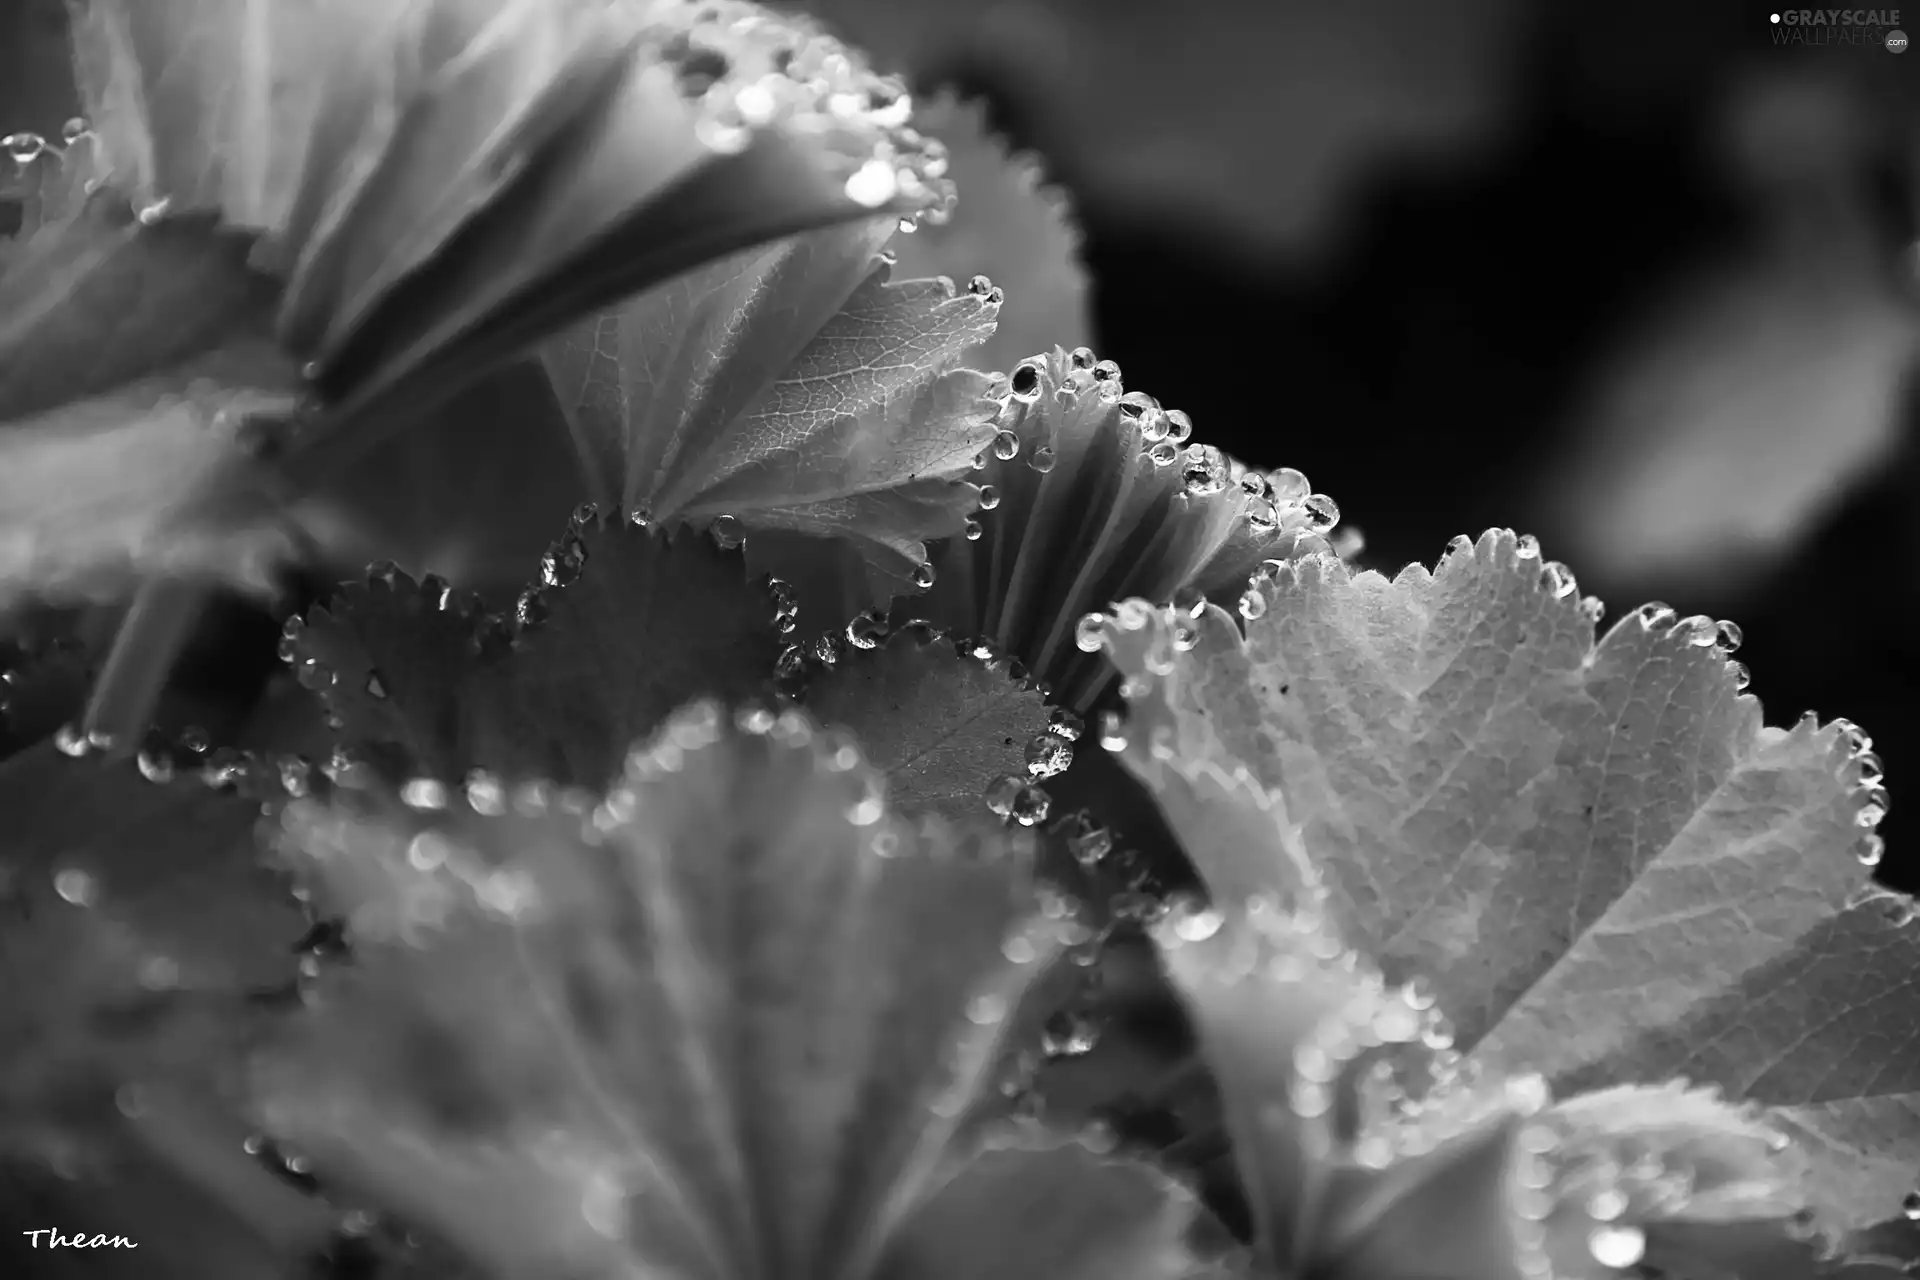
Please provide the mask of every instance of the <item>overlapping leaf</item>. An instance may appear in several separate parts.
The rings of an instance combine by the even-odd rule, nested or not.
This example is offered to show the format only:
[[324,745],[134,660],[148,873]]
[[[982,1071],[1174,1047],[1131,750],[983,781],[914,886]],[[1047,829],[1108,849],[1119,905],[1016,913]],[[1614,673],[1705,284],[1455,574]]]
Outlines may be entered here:
[[1063,192],[1045,184],[1041,163],[1033,154],[1012,152],[1008,141],[991,130],[983,103],[946,94],[916,105],[915,126],[945,147],[948,174],[965,198],[947,223],[923,226],[891,243],[897,273],[904,278],[948,277],[962,281],[981,274],[1012,289],[993,334],[971,358],[979,368],[1009,370],[1030,353],[1056,345],[1071,349],[1092,341],[1087,274],[1080,255],[1080,235]]
[[486,613],[476,600],[432,578],[420,584],[390,568],[378,570],[290,631],[289,660],[340,721],[338,740],[348,753],[399,780],[413,776],[457,784],[474,770],[508,779],[543,776],[573,785],[604,786],[614,775],[629,743],[652,730],[691,694],[737,701],[764,697],[781,644],[768,591],[748,583],[740,558],[689,532],[672,539],[644,529],[579,520],[543,563],[543,586],[522,595],[517,625]]
[[[1325,496],[1311,495],[1298,472],[1257,473],[1209,446],[1190,443],[1192,423],[1143,393],[1123,393],[1119,367],[1082,348],[1025,359],[1002,385],[992,444],[979,455],[972,479],[982,486],[981,510],[967,536],[942,543],[933,556],[931,590],[898,603],[896,618],[925,618],[959,635],[982,636],[1021,659],[1061,705],[1083,713],[1111,678],[1106,665],[1078,644],[1081,618],[1125,596],[1189,600],[1204,592],[1238,591],[1260,561],[1318,548],[1339,512]],[[801,580],[802,601],[834,597],[834,590]]]
[[961,478],[989,435],[988,378],[959,364],[969,350],[993,332],[998,296],[956,290],[947,280],[890,281],[889,270],[872,256],[894,227],[891,218],[807,235],[703,269],[640,298],[549,345],[543,357],[568,425],[599,480],[598,499],[664,524],[685,520],[743,537],[757,569],[787,576],[791,564],[821,554],[820,540],[845,540],[882,585],[879,601],[908,588],[925,540],[958,532],[978,493]]
[[987,1089],[1005,1015],[1057,945],[1057,930],[1031,909],[1022,862],[991,833],[937,821],[905,822],[885,810],[876,773],[800,716],[749,713],[730,726],[712,703],[674,715],[606,797],[519,791],[509,812],[483,818],[461,803],[433,818],[295,805],[286,817],[289,850],[316,874],[323,904],[347,917],[361,965],[327,974],[308,1026],[260,1074],[265,1117],[327,1170],[432,1226],[490,1273],[816,1277],[1050,1275],[1078,1254],[1057,1248],[1010,1259],[998,1243],[1009,1197],[1052,1200],[1054,1245],[1154,1244],[1143,1263],[1173,1255],[1181,1220],[1164,1209],[1167,1192],[1131,1169],[1039,1154],[1046,1168],[997,1152],[952,1176],[946,1161],[962,1117]]
[[[819,722],[851,732],[886,780],[891,804],[911,817],[932,813],[955,819],[983,809],[983,795],[997,782],[993,803],[1010,807],[1030,778],[1050,777],[1071,761],[1072,742],[1050,731],[1050,714],[1042,696],[1027,683],[1015,680],[1004,661],[957,651],[951,642],[925,630],[909,629],[845,653],[807,685],[803,701]],[[1021,815],[1028,826],[1045,816]]]
[[[1562,1091],[1685,1076],[1760,1105],[1813,1162],[1803,1193],[1828,1227],[1857,1228],[1896,1215],[1920,1147],[1910,1066],[1895,1045],[1917,1010],[1903,996],[1913,943],[1905,901],[1872,890],[1860,862],[1877,860],[1878,760],[1845,722],[1770,730],[1725,657],[1733,629],[1650,605],[1594,638],[1592,616],[1563,567],[1542,562],[1532,541],[1501,532],[1457,542],[1433,574],[1413,567],[1391,581],[1318,556],[1254,581],[1263,606],[1241,631],[1214,607],[1189,621],[1133,605],[1105,632],[1112,653],[1135,683],[1127,760],[1153,786],[1162,760],[1208,754],[1280,794],[1331,889],[1330,906],[1349,938],[1380,957],[1390,976],[1425,975],[1455,1025],[1455,1043],[1488,1068],[1541,1071]],[[1257,855],[1226,849],[1207,858],[1201,873],[1235,893],[1262,874]]]
[[[234,1074],[264,1021],[285,1005],[297,973],[295,947],[308,924],[286,881],[259,861],[253,837],[259,803],[207,788],[195,777],[162,786],[142,778],[132,764],[71,759],[47,743],[0,764],[0,809],[8,815],[7,837],[0,851],[0,1038],[11,1047],[0,1080],[0,1163],[59,1168],[96,1190],[101,1213],[117,1206],[129,1215],[123,1224],[94,1219],[110,1234],[162,1229],[152,1206],[169,1202],[186,1215],[166,1228],[219,1244],[204,1261],[211,1268],[238,1254],[288,1265],[325,1237],[329,1215],[289,1194],[240,1148],[247,1129],[233,1105]],[[129,1169],[150,1200],[122,1198]],[[156,1233],[152,1252],[179,1260]]]
[[[268,366],[219,383],[248,390],[298,370],[319,409],[303,430],[266,432],[280,448],[269,470],[248,450],[156,468],[134,509],[195,512],[215,498],[247,512],[242,531],[301,491],[346,511],[302,513],[309,530],[351,533],[355,507],[406,507],[413,495],[340,472],[405,426],[432,422],[447,398],[578,317],[692,266],[793,232],[944,203],[948,188],[928,174],[924,144],[905,124],[905,98],[808,25],[774,20],[744,2],[628,4],[440,0],[404,5],[345,0],[293,8],[233,0],[73,0],[73,25],[82,92],[108,175],[100,200],[130,199],[140,217],[114,233],[137,245],[178,217],[214,217],[253,236],[250,263],[274,277],[263,307],[220,312],[215,295],[194,305],[227,322],[229,340],[180,351],[177,320],[149,302],[124,309],[129,328],[104,346],[122,364],[181,380],[181,360],[238,345]],[[124,294],[133,284],[122,254],[66,262],[42,234],[8,268],[7,288],[38,290],[8,317],[65,309],[73,322],[50,327],[103,344],[99,316],[68,305],[75,292]],[[167,584],[174,601],[135,612],[171,625],[125,638],[91,718],[112,730],[137,729],[195,598]],[[99,398],[98,425],[145,433],[151,393],[123,369],[117,379],[94,373],[63,398]],[[188,570],[226,569],[231,535],[221,526]],[[78,492],[81,510],[103,510],[119,489],[91,481]],[[9,369],[65,367],[1,342]],[[10,501],[0,517],[26,523],[39,515]],[[123,534],[96,552],[124,556]],[[0,420],[29,411],[10,402]],[[250,298],[265,278],[247,277]]]

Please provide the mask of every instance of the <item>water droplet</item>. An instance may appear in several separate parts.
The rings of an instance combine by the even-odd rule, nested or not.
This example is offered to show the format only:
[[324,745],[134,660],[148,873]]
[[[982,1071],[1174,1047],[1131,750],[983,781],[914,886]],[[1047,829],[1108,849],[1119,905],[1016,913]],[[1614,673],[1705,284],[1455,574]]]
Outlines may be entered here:
[[1910,1191],[1902,1199],[1902,1209],[1904,1216],[1913,1221],[1920,1221],[1920,1191]]
[[930,562],[917,564],[912,573],[912,580],[915,587],[923,591],[930,589],[936,580],[936,570]]
[[987,808],[998,817],[1006,818],[1012,815],[1016,797],[1027,786],[1023,779],[1013,775],[1006,775],[997,778],[985,788],[984,797]]
[[1582,598],[1579,603],[1580,612],[1589,623],[1598,624],[1604,616],[1605,610],[1604,602],[1596,596],[1589,595]]
[[149,227],[156,225],[169,213],[171,203],[170,199],[164,197],[154,203],[143,206],[137,212],[136,217],[141,225]]
[[438,780],[422,777],[409,780],[402,786],[400,794],[403,803],[416,810],[445,810],[447,803],[447,788]]
[[990,1026],[1003,1020],[1006,1014],[1006,1003],[1002,997],[989,993],[984,993],[973,998],[967,1005],[966,1016],[971,1023],[983,1026]]
[[986,297],[993,292],[994,287],[990,278],[982,274],[976,274],[970,280],[967,287],[968,293],[976,297]]
[[1110,752],[1120,752],[1125,750],[1128,745],[1124,719],[1117,711],[1104,711],[1101,716],[1100,733],[1101,747]]
[[53,878],[54,888],[59,897],[75,906],[90,907],[98,900],[99,886],[97,879],[87,871],[76,868],[67,868],[56,872]]
[[1311,484],[1305,474],[1291,467],[1282,467],[1270,473],[1267,478],[1273,501],[1282,505],[1301,503],[1312,494]]
[[365,692],[371,697],[377,700],[386,700],[389,695],[386,687],[378,671],[374,670],[369,672],[365,682]]
[[85,118],[76,116],[68,119],[62,126],[62,140],[66,145],[71,146],[90,133],[90,127],[88,122]]
[[89,745],[86,737],[75,724],[63,724],[56,730],[53,740],[57,750],[69,757],[78,758],[87,754]]
[[1182,470],[1183,492],[1190,497],[1206,497],[1222,492],[1228,487],[1228,471],[1225,460],[1218,450],[1206,445],[1192,445],[1186,450]]
[[1557,561],[1547,561],[1542,565],[1541,586],[1552,598],[1563,599],[1577,591],[1577,581],[1566,565]]
[[865,208],[879,208],[895,198],[900,189],[897,172],[891,162],[876,157],[867,161],[846,180],[844,192],[848,199]]
[[1729,620],[1720,620],[1716,623],[1717,633],[1717,642],[1722,650],[1728,653],[1736,651],[1744,641],[1744,632],[1738,624]]
[[1667,630],[1678,620],[1676,611],[1663,602],[1655,601],[1643,604],[1636,609],[1634,614],[1644,631]]
[[[1024,402],[1031,402],[1039,397],[1041,385],[1041,379],[1039,367],[1035,362],[1029,361],[1016,366],[1010,375],[1009,384],[1011,394],[1014,399]],[[1010,458],[1010,454],[1001,456]]]
[[1539,559],[1541,555],[1541,549],[1537,538],[1529,533],[1517,537],[1515,548],[1515,556],[1521,560]]
[[651,510],[643,505],[632,509],[628,516],[628,522],[632,527],[644,530],[649,530],[653,528],[654,523]]
[[1078,741],[1084,732],[1084,723],[1078,715],[1064,708],[1055,708],[1049,712],[1047,732],[1070,743]]
[[1018,435],[1011,430],[1003,429],[997,432],[992,442],[992,449],[995,457],[1003,461],[1012,459],[1018,454],[1020,441]]
[[1008,816],[1021,826],[1032,827],[1045,820],[1051,808],[1051,797],[1040,786],[1024,785],[1013,796]]
[[15,164],[24,166],[33,162],[46,150],[46,140],[40,135],[30,132],[15,132],[0,138],[0,149],[4,149],[9,157]]
[[1588,1237],[1588,1250],[1594,1260],[1604,1266],[1622,1271],[1637,1264],[1645,1254],[1646,1242],[1644,1233],[1638,1227],[1609,1225],[1596,1228]]
[[1885,839],[1877,834],[1869,834],[1860,841],[1855,851],[1855,857],[1860,864],[1870,868],[1878,866],[1883,859],[1885,850]]
[[1075,633],[1076,646],[1081,652],[1092,653],[1099,652],[1105,644],[1104,636],[1108,618],[1104,613],[1096,611],[1084,615],[1077,621]]
[[1751,681],[1750,669],[1743,663],[1736,660],[1728,662],[1727,669],[1729,674],[1733,681],[1736,691],[1743,691],[1747,689]]
[[171,757],[163,751],[142,749],[136,756],[136,766],[143,777],[153,783],[163,785],[172,782],[176,775],[175,765]]
[[1072,748],[1067,741],[1050,733],[1042,733],[1029,740],[1025,750],[1025,763],[1029,775],[1036,778],[1045,778],[1055,776],[1064,771],[1071,765],[1073,758]]
[[711,534],[716,545],[725,551],[738,548],[742,543],[744,536],[740,520],[729,514],[721,514],[714,517],[710,527]]
[[1086,1014],[1074,1011],[1062,1010],[1050,1016],[1042,1027],[1041,1046],[1043,1053],[1052,1058],[1078,1057],[1091,1052],[1098,1042],[1099,1025]]
[[1167,441],[1177,446],[1185,444],[1191,437],[1193,432],[1193,424],[1189,415],[1179,410],[1166,410],[1164,414]]
[[1172,928],[1176,937],[1187,942],[1202,942],[1214,937],[1224,925],[1224,919],[1220,913],[1209,908],[1203,908],[1182,913],[1174,922]]
[[858,615],[847,623],[844,633],[847,643],[854,648],[862,650],[873,650],[888,637],[890,629],[886,615],[877,609],[870,609]]
[[1340,509],[1332,498],[1324,494],[1312,493],[1303,498],[1300,504],[1307,519],[1307,528],[1310,533],[1323,534],[1334,527],[1340,520]]
[[1111,360],[1102,360],[1095,364],[1091,370],[1092,377],[1098,382],[1113,384],[1117,385],[1122,381],[1122,375],[1121,370],[1117,363]]
[[1056,461],[1055,451],[1050,447],[1042,447],[1034,452],[1030,458],[1028,464],[1031,469],[1042,474],[1050,473],[1054,468]]
[[967,541],[978,541],[983,535],[983,526],[977,518],[970,516],[963,523],[963,535]]
[[1163,440],[1148,449],[1147,456],[1156,469],[1171,466],[1179,456],[1179,449],[1170,441]]

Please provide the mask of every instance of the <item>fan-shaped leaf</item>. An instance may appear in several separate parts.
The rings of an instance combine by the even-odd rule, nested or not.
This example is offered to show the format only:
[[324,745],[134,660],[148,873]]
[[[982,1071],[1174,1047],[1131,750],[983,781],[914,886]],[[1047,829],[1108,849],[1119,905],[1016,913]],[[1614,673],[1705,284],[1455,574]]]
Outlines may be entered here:
[[432,578],[422,584],[382,566],[292,632],[291,660],[342,723],[339,739],[349,752],[392,772],[456,783],[474,769],[507,777],[549,777],[574,785],[603,786],[616,773],[627,744],[651,730],[691,693],[738,701],[764,695],[780,647],[768,592],[747,582],[738,554],[720,552],[698,534],[669,539],[637,528],[583,521],[549,554],[542,572],[548,586],[522,595],[519,628],[481,611],[477,601]]
[[[1594,640],[1592,618],[1561,566],[1542,563],[1532,541],[1496,531],[1475,544],[1461,538],[1433,574],[1413,567],[1391,581],[1320,556],[1255,581],[1266,609],[1240,633],[1226,613],[1210,608],[1189,627],[1139,606],[1106,631],[1116,659],[1133,680],[1142,732],[1132,734],[1127,757],[1153,783],[1146,758],[1211,750],[1281,794],[1332,890],[1330,904],[1350,937],[1381,956],[1389,975],[1427,974],[1463,1048],[1491,1068],[1540,1070],[1564,1089],[1687,1076],[1768,1108],[1814,1162],[1804,1192],[1833,1224],[1856,1228],[1896,1213],[1920,1145],[1913,1119],[1920,1080],[1887,1044],[1920,1014],[1905,997],[1912,912],[1904,900],[1871,889],[1857,861],[1877,860],[1878,761],[1849,724],[1767,729],[1725,657],[1734,629],[1649,605]],[[1243,876],[1248,868],[1221,864],[1201,873]]]
[[[507,815],[482,819],[460,804],[429,825],[297,805],[288,812],[289,847],[319,874],[321,899],[347,916],[360,966],[333,974],[304,1034],[262,1076],[270,1123],[339,1176],[387,1194],[498,1274],[532,1263],[604,1265],[615,1240],[633,1273],[862,1275],[883,1252],[900,1213],[926,1189],[967,1106],[982,1096],[1005,1014],[1056,946],[1053,927],[1025,912],[1024,870],[992,835],[935,821],[909,825],[885,813],[875,774],[799,716],[746,715],[735,730],[705,703],[678,714],[627,763],[624,781],[604,799],[523,789]],[[464,1180],[435,1176],[471,1158]]]
[[1337,512],[1325,498],[1310,498],[1298,473],[1286,473],[1282,488],[1208,446],[1188,443],[1193,424],[1143,393],[1122,393],[1119,368],[1084,348],[1025,359],[1003,385],[993,441],[972,478],[983,494],[976,536],[949,540],[936,550],[931,591],[898,603],[896,618],[925,618],[960,635],[983,636],[1021,659],[1064,706],[1083,713],[1111,678],[1108,666],[1077,646],[1079,621],[1089,612],[1132,594],[1163,601],[1180,594],[1240,589],[1261,560],[1313,549]]

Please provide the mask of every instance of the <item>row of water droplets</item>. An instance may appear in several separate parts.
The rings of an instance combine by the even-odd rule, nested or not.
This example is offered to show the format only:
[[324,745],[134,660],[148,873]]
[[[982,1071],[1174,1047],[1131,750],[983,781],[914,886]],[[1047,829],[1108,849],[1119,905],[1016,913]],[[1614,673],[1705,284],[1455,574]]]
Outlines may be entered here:
[[837,167],[846,198],[868,209],[899,204],[908,210],[900,229],[911,232],[922,218],[936,225],[950,217],[955,198],[943,145],[911,129],[912,102],[901,80],[874,74],[859,56],[802,17],[779,15],[737,0],[716,0],[693,11],[692,22],[671,8],[673,27],[660,33],[660,53],[675,71],[682,95],[696,107],[695,134],[703,145],[722,155],[744,151],[758,130],[777,127],[818,143],[825,158]]

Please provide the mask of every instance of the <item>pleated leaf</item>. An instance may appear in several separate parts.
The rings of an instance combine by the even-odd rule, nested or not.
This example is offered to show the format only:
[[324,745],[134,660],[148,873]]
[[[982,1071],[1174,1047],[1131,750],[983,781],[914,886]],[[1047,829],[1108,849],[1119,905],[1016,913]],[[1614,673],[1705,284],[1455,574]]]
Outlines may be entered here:
[[[1920,1152],[1911,1070],[1891,1045],[1920,1011],[1906,996],[1912,907],[1867,879],[1881,848],[1873,829],[1886,804],[1870,742],[1845,721],[1768,729],[1726,655],[1738,630],[1649,605],[1595,637],[1593,615],[1562,566],[1542,562],[1534,542],[1496,530],[1475,543],[1460,538],[1434,572],[1412,567],[1391,580],[1317,556],[1254,580],[1264,608],[1241,629],[1216,607],[1188,620],[1139,605],[1119,612],[1104,640],[1133,685],[1141,732],[1128,734],[1127,760],[1153,786],[1149,756],[1210,751],[1280,795],[1330,888],[1329,907],[1352,942],[1378,955],[1390,978],[1425,975],[1453,1024],[1455,1045],[1489,1071],[1539,1071],[1563,1094],[1618,1084],[1661,1085],[1679,1075],[1764,1109],[1810,1164],[1796,1192],[1821,1231],[1842,1235],[1897,1216]],[[1240,854],[1201,865],[1202,876],[1245,877],[1256,869]],[[1686,1152],[1652,1150],[1649,1157],[1687,1166]],[[1685,1197],[1668,1216],[1687,1220]]]
[[[874,771],[799,715],[747,714],[731,724],[712,703],[682,710],[626,762],[623,780],[605,797],[528,787],[493,817],[459,804],[429,813],[383,812],[370,796],[351,809],[296,804],[285,819],[287,853],[314,876],[320,904],[346,917],[359,965],[325,975],[305,1029],[260,1067],[263,1116],[329,1174],[431,1226],[490,1274],[864,1277],[927,1238],[1017,1265],[994,1274],[1039,1278],[1064,1256],[1058,1244],[1023,1261],[998,1252],[1008,1190],[942,1175],[962,1116],[986,1093],[1006,1014],[1058,946],[1057,929],[1035,911],[1022,860],[988,829],[889,815]],[[1076,1212],[1078,1237],[1093,1249],[1161,1218],[1151,1198],[1093,1181],[1053,1190],[1054,1177],[1011,1168],[1004,1175]],[[947,1255],[956,1275],[982,1274],[981,1264]]]

